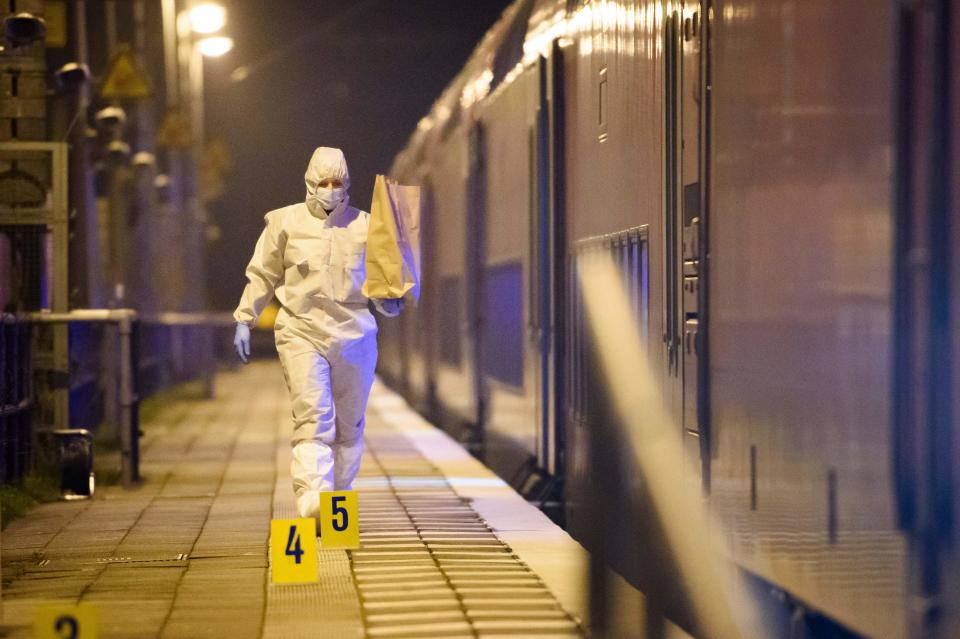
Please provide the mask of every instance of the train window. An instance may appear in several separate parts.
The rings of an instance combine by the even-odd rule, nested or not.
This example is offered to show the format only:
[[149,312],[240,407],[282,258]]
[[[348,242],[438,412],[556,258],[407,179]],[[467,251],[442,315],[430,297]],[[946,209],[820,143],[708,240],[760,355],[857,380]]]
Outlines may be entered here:
[[587,425],[599,418],[600,396],[602,391],[601,374],[594,353],[579,278],[579,270],[584,261],[596,257],[610,258],[620,274],[620,280],[633,312],[634,329],[639,332],[642,343],[647,344],[649,333],[649,260],[648,227],[642,226],[605,236],[577,241],[568,269],[568,293],[567,338],[566,391],[567,413],[572,420]]
[[440,321],[440,358],[444,363],[456,366],[461,364],[462,356],[461,333],[461,311],[463,303],[461,294],[462,280],[461,276],[447,276],[440,279],[439,308],[444,309],[446,316]]
[[485,309],[484,314],[483,364],[484,372],[492,378],[515,387],[523,387],[523,270],[521,262],[516,261],[486,267],[484,277],[485,289],[483,297]]
[[523,60],[523,46],[525,42],[529,19],[534,6],[534,0],[523,0],[522,4],[518,7],[507,30],[494,55],[492,66],[493,77],[491,83],[490,90],[491,94],[514,67]]

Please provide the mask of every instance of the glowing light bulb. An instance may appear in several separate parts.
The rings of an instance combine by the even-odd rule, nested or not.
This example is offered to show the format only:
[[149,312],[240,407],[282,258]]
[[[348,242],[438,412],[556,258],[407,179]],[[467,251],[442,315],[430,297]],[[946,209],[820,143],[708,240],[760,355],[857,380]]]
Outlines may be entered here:
[[197,33],[207,34],[217,32],[225,25],[226,19],[226,12],[225,8],[219,5],[211,3],[205,3],[196,6],[189,10],[189,21],[192,30]]
[[218,57],[223,55],[230,51],[233,47],[233,42],[232,38],[221,36],[207,37],[199,41],[197,45],[201,54],[208,57]]

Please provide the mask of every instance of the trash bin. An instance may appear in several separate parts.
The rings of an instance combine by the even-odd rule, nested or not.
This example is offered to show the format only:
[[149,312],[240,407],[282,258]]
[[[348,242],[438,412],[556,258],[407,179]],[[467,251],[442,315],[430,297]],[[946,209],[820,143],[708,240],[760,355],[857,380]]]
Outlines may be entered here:
[[92,433],[85,429],[64,429],[52,431],[58,446],[61,473],[61,498],[67,500],[87,499],[93,495],[95,487],[95,481],[93,469],[93,440]]

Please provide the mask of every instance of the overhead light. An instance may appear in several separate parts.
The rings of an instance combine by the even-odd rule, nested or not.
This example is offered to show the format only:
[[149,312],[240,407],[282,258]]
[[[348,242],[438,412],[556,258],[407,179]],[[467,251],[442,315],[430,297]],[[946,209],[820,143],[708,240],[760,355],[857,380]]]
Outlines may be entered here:
[[221,36],[214,36],[201,39],[197,45],[201,54],[208,57],[216,57],[221,56],[230,51],[233,47],[233,42],[232,38]]
[[28,12],[20,12],[6,17],[3,21],[3,30],[5,38],[16,46],[28,45],[45,38],[47,30],[45,21],[41,18]]
[[189,10],[189,20],[192,31],[196,33],[207,34],[214,33],[220,30],[226,24],[226,11],[224,7],[220,5],[212,3],[204,3],[194,7]]
[[122,140],[112,140],[107,146],[107,158],[115,162],[124,162],[129,158],[131,151],[130,145]]
[[140,151],[133,155],[131,159],[131,164],[135,167],[148,168],[156,166],[156,158],[154,154],[146,151]]
[[249,75],[250,71],[248,66],[243,65],[236,68],[231,72],[230,77],[231,81],[236,83],[244,81]]
[[58,69],[54,74],[59,87],[65,89],[74,89],[83,85],[89,81],[91,76],[89,68],[86,64],[75,62],[69,62]]
[[102,109],[95,114],[94,118],[97,125],[108,129],[119,128],[123,127],[126,121],[126,114],[123,108],[116,106],[109,106]]

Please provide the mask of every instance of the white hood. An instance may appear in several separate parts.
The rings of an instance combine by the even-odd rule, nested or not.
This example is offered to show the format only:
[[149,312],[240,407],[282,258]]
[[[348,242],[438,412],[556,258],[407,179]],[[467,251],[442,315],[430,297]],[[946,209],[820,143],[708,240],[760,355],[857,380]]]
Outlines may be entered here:
[[[318,204],[314,197],[319,181],[328,178],[334,178],[341,181],[345,190],[349,190],[350,182],[349,172],[344,153],[339,148],[319,147],[314,152],[310,160],[305,174],[306,194],[306,204],[313,215],[326,218],[327,214]],[[348,202],[350,195],[346,195],[343,202],[337,207],[338,210],[344,208]]]

